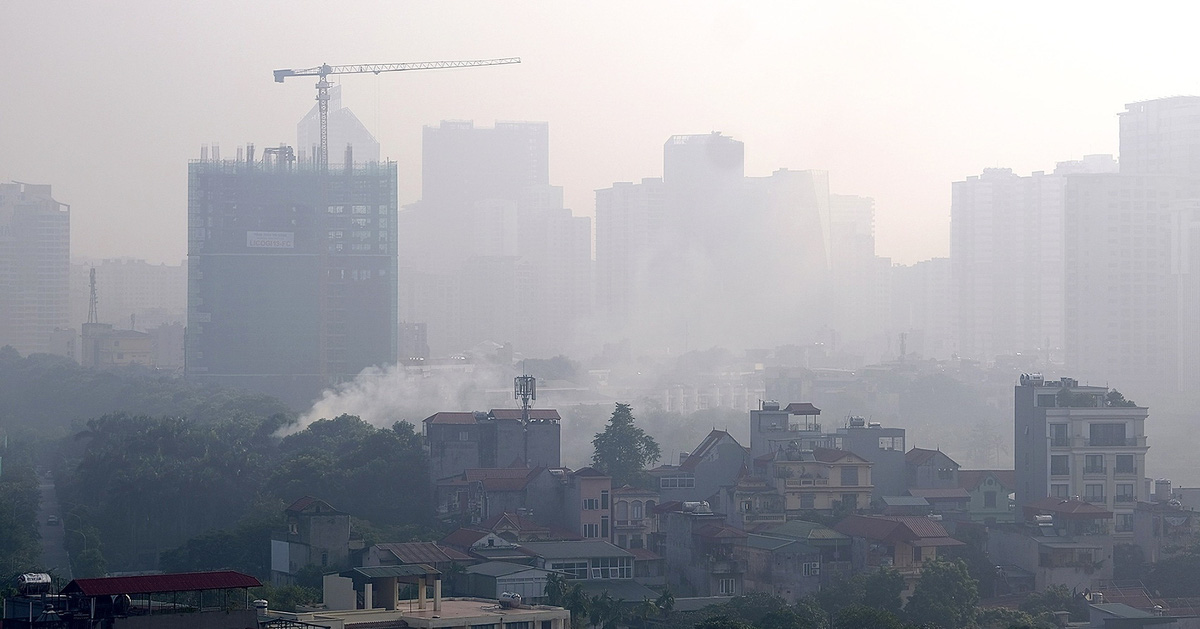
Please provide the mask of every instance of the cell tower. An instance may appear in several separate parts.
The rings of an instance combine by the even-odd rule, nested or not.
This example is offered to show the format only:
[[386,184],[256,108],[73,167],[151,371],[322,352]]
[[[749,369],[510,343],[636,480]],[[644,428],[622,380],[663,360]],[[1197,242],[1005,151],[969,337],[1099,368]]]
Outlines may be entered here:
[[514,399],[520,400],[522,409],[522,415],[523,423],[529,424],[529,411],[531,401],[536,401],[536,378],[530,375],[526,374],[514,378]]
[[92,324],[98,323],[98,316],[97,307],[98,301],[97,297],[96,274],[96,269],[92,267],[89,274],[89,284],[90,288],[89,299],[89,310],[87,323]]

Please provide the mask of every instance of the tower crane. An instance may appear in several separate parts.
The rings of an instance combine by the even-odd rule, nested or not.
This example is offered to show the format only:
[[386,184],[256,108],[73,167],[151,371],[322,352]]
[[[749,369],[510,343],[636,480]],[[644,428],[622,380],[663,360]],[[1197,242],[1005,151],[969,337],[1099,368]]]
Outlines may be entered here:
[[341,65],[333,66],[326,64],[316,67],[301,69],[281,69],[273,71],[275,82],[282,83],[287,77],[314,76],[320,77],[316,85],[320,124],[320,142],[317,159],[320,170],[325,171],[328,166],[328,111],[329,89],[332,84],[328,82],[327,76],[333,74],[373,73],[378,75],[383,72],[456,68],[513,64],[520,63],[520,58],[511,57],[505,58],[474,60],[438,61],[377,64]]

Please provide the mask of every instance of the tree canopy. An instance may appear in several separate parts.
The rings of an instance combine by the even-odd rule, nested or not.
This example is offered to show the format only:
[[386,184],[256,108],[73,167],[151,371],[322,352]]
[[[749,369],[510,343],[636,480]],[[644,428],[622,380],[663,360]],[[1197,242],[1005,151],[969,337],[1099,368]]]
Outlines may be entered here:
[[940,558],[927,563],[922,567],[921,576],[905,609],[912,622],[930,625],[944,629],[954,629],[971,626],[975,619],[979,597],[977,583],[970,575],[965,562],[961,560],[948,561]]
[[594,467],[599,471],[611,477],[613,486],[618,487],[627,484],[637,486],[645,484],[646,477],[644,469],[660,459],[661,454],[659,446],[654,439],[634,424],[635,419],[629,404],[617,403],[609,421],[603,432],[596,434],[593,440],[594,453],[592,458]]

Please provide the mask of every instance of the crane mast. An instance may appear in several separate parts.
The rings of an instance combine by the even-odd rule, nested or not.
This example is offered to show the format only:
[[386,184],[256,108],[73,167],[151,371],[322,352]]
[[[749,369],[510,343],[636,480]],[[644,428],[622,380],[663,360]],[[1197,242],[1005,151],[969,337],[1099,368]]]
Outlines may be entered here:
[[325,64],[316,67],[301,69],[280,69],[273,72],[275,82],[282,83],[287,77],[314,76],[319,77],[316,87],[320,126],[320,141],[317,158],[319,168],[323,173],[328,167],[328,111],[329,89],[332,85],[326,78],[334,74],[380,73],[386,72],[458,68],[513,64],[520,63],[520,58],[510,57],[493,59],[415,62],[383,64],[331,65]]

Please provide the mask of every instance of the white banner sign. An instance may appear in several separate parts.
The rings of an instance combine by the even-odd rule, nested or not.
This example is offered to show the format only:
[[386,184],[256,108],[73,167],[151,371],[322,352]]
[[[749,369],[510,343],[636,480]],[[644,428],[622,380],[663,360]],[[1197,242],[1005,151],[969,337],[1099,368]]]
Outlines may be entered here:
[[290,249],[294,248],[294,232],[269,232],[247,231],[247,247],[256,248]]

